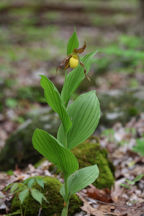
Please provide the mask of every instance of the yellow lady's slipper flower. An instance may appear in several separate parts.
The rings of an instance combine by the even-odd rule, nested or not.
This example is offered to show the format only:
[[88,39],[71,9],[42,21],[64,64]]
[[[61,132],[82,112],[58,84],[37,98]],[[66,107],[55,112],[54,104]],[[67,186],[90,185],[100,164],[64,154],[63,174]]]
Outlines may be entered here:
[[78,54],[79,54],[83,53],[86,47],[86,41],[83,46],[80,48],[75,48],[72,53],[73,54],[68,55],[61,63],[57,68],[57,70],[60,69],[65,70],[69,68],[73,68],[72,69],[76,68],[79,64],[84,68],[84,72],[85,76],[89,81],[91,79],[87,76],[86,71],[86,70],[83,63],[81,62]]
[[72,55],[72,56],[69,60],[70,68],[74,69],[75,68],[77,67],[79,63],[79,59],[77,55]]

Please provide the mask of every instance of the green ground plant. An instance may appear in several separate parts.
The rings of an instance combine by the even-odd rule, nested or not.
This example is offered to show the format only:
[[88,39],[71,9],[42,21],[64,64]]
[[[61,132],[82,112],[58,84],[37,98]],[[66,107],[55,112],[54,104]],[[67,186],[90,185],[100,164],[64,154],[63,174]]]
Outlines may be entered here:
[[144,66],[143,62],[144,62],[143,42],[143,38],[137,37],[136,36],[124,35],[123,34],[119,36],[118,40],[110,43],[105,46],[100,47],[98,50],[101,54],[102,52],[103,57],[95,59],[95,62],[97,66],[96,68],[96,72],[101,74],[103,72],[107,72],[108,70],[112,71],[115,70],[119,72],[130,73],[135,73],[135,68],[139,67],[139,71],[143,71]]
[[142,156],[144,156],[144,137],[140,139],[136,139],[136,145],[133,147],[133,151],[137,153]]
[[[85,168],[79,169],[79,165],[77,159],[71,151],[75,147],[86,140],[89,136],[93,134],[98,124],[100,116],[100,108],[98,99],[94,90],[83,94],[79,96],[71,103],[69,103],[70,99],[72,95],[78,87],[85,77],[84,69],[79,63],[69,74],[65,73],[65,79],[61,94],[59,93],[57,89],[51,81],[45,76],[41,75],[41,85],[44,90],[44,94],[47,102],[52,109],[58,114],[61,121],[61,124],[58,130],[57,139],[45,131],[37,128],[34,132],[32,140],[34,148],[42,154],[46,158],[53,163],[60,169],[63,174],[64,178],[64,183],[61,188],[60,193],[64,200],[64,206],[61,216],[68,216],[68,209],[70,197],[74,194],[87,186],[95,181],[99,175],[99,171],[97,165],[89,166]],[[74,54],[74,50],[79,48],[79,44],[78,37],[75,31],[68,42],[67,49],[67,55]],[[86,55],[80,59],[86,70],[86,74],[89,71],[92,57],[96,54],[96,50]]]
[[[16,195],[18,198],[20,202],[20,208],[24,202],[29,195],[31,195],[33,199],[37,201],[40,205],[40,206],[42,205],[42,201],[48,202],[46,198],[43,193],[42,193],[37,189],[33,187],[34,184],[38,184],[41,188],[44,188],[44,182],[41,178],[37,177],[33,177],[29,179],[27,179],[22,183],[17,183],[11,184],[4,190],[8,190],[10,187],[10,193]],[[22,215],[23,215],[23,211],[22,208],[17,212],[20,213]],[[9,214],[12,215],[14,214]]]
[[121,186],[127,189],[130,189],[132,185],[134,185],[138,182],[143,178],[144,174],[142,174],[137,176],[132,180],[130,180],[126,179],[125,182],[127,183],[122,183]]

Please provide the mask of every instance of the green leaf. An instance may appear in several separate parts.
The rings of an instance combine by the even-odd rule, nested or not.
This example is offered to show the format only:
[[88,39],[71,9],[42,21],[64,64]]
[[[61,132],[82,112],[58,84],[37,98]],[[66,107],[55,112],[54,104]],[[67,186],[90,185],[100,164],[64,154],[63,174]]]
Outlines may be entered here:
[[23,184],[25,183],[13,183],[11,184],[10,184],[4,188],[3,192],[4,190],[4,192],[10,189],[10,192],[13,193],[20,192],[28,187]]
[[15,192],[18,188],[19,184],[18,183],[14,183],[11,188],[10,191],[11,193]]
[[141,180],[144,176],[144,174],[142,174],[137,176],[132,180],[130,180],[126,179],[126,181],[129,185],[133,185],[137,182]]
[[121,186],[127,189],[130,189],[130,186],[126,184],[121,183],[120,186]]
[[[80,84],[85,78],[84,71],[83,67],[81,67],[80,65],[74,69],[67,75],[64,85],[62,89],[61,96],[61,98],[65,105],[67,105],[71,96],[78,87]],[[92,52],[86,55],[81,59],[83,60],[81,60],[85,67],[88,74],[90,67],[92,58],[93,58],[96,53],[96,51],[95,51],[93,52]]]
[[144,138],[142,139],[137,139],[136,142],[137,142],[136,146],[133,147],[133,151],[136,152],[142,156],[144,156]]
[[52,136],[46,132],[42,130],[38,129],[36,129],[33,135],[32,140],[34,148],[38,151],[45,157],[50,161],[60,168],[66,176],[68,176],[72,173],[78,169],[78,162],[76,158],[68,149],[64,148],[60,142]]
[[34,199],[41,204],[42,204],[42,200],[45,199],[43,200],[47,201],[46,197],[38,190],[33,188],[31,190],[31,194]]
[[72,124],[67,112],[64,105],[63,105],[60,95],[58,91],[54,85],[47,77],[42,75],[41,78],[41,82],[40,82],[43,89],[44,89],[44,93],[46,100],[49,105],[54,111],[58,113],[63,125],[66,132],[68,132],[68,131],[70,128]]
[[[90,91],[90,92],[80,95],[68,108],[68,113],[72,120],[72,127],[69,132],[68,131],[67,138],[68,148],[71,149],[77,145],[81,143],[87,139],[90,135],[92,135],[96,128],[98,124],[100,116],[100,108],[98,99],[97,99],[95,91]],[[58,139],[62,144],[64,141],[65,136],[64,133],[64,129],[62,125],[61,125],[58,131]]]
[[139,174],[141,175],[136,176],[134,180],[132,181],[135,183],[141,180],[144,176],[144,174]]
[[79,47],[79,43],[78,39],[77,34],[75,31],[70,38],[67,45],[67,55],[70,55],[73,51],[74,49]]
[[44,181],[42,179],[36,178],[36,181],[38,185],[44,189]]
[[[78,192],[86,187],[90,184],[91,184],[98,178],[99,174],[99,170],[97,166],[98,165],[95,165],[91,166],[77,170],[77,171],[68,177],[68,192],[70,197],[71,195],[76,193],[77,192]],[[64,195],[64,186],[62,186],[61,191],[60,191],[63,197]]]
[[18,210],[12,213],[6,215],[9,216],[21,215],[21,210],[19,208]]
[[130,185],[134,185],[134,182],[130,180],[126,179],[126,183]]
[[35,179],[33,178],[29,180],[27,184],[29,188],[31,188],[35,181]]
[[12,98],[7,98],[6,101],[6,106],[10,108],[14,108],[18,105],[18,101],[16,99]]
[[18,196],[21,203],[21,205],[29,194],[29,189],[27,189],[23,190],[22,192],[20,192]]

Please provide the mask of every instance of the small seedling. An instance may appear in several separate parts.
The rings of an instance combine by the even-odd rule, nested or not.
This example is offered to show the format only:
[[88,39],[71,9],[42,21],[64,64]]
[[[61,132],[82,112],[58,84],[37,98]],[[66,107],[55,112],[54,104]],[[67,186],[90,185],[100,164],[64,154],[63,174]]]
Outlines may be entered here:
[[103,135],[107,137],[109,142],[114,142],[115,139],[114,136],[115,131],[112,129],[106,129],[102,132],[102,136]]
[[132,185],[135,185],[135,183],[141,180],[144,176],[144,174],[140,174],[142,175],[135,176],[137,177],[132,180],[130,180],[126,179],[126,184],[123,183],[123,184],[120,185],[126,188],[126,189],[130,189]]
[[[33,199],[37,201],[40,205],[41,207],[43,199],[46,203],[47,201],[47,200],[43,193],[42,193],[37,189],[36,189],[32,186],[36,183],[41,187],[44,189],[44,184],[43,180],[37,177],[34,177],[30,179],[26,179],[23,183],[15,183],[11,185],[9,185],[6,189],[7,191],[10,187],[10,191],[12,194],[16,194],[18,197],[20,202],[20,206],[22,206],[22,205],[27,197],[30,195],[31,195]],[[22,212],[22,208],[21,207],[21,212]]]
[[140,139],[137,139],[136,142],[137,143],[136,146],[133,147],[133,151],[141,155],[142,156],[144,156],[144,138]]
[[15,108],[18,104],[17,100],[12,98],[7,98],[6,101],[6,106],[10,108]]
[[[47,102],[52,109],[58,114],[61,121],[61,124],[58,130],[57,139],[45,131],[37,128],[34,132],[32,140],[34,148],[42,154],[46,158],[53,163],[60,169],[63,174],[64,178],[64,183],[61,188],[60,192],[64,200],[64,206],[61,216],[68,216],[68,211],[69,201],[72,195],[84,188],[95,181],[99,174],[99,171],[97,165],[95,165],[84,168],[78,170],[79,166],[77,159],[71,151],[75,147],[79,144],[85,141],[88,137],[92,135],[96,128],[98,124],[100,116],[100,108],[98,99],[94,90],[79,96],[69,105],[69,101],[72,95],[83,80],[87,74],[90,68],[91,62],[92,57],[96,54],[96,50],[86,55],[80,60],[85,67],[85,74],[80,64],[75,64],[72,71],[68,75],[66,72],[65,81],[62,90],[61,95],[52,82],[45,76],[41,75],[41,85],[44,90],[44,94]],[[86,44],[80,49],[78,49],[79,44],[76,32],[74,32],[68,43],[67,48],[67,54],[69,55],[72,53],[79,53],[85,49]],[[74,58],[73,54],[69,59]],[[64,62],[64,67],[68,68],[68,66],[66,67]]]

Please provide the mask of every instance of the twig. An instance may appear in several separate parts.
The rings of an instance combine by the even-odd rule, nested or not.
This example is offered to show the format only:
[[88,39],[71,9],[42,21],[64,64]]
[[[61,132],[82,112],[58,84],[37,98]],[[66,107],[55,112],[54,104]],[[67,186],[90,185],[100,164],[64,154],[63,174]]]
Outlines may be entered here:
[[40,207],[38,214],[38,216],[40,216],[41,215],[42,207]]

